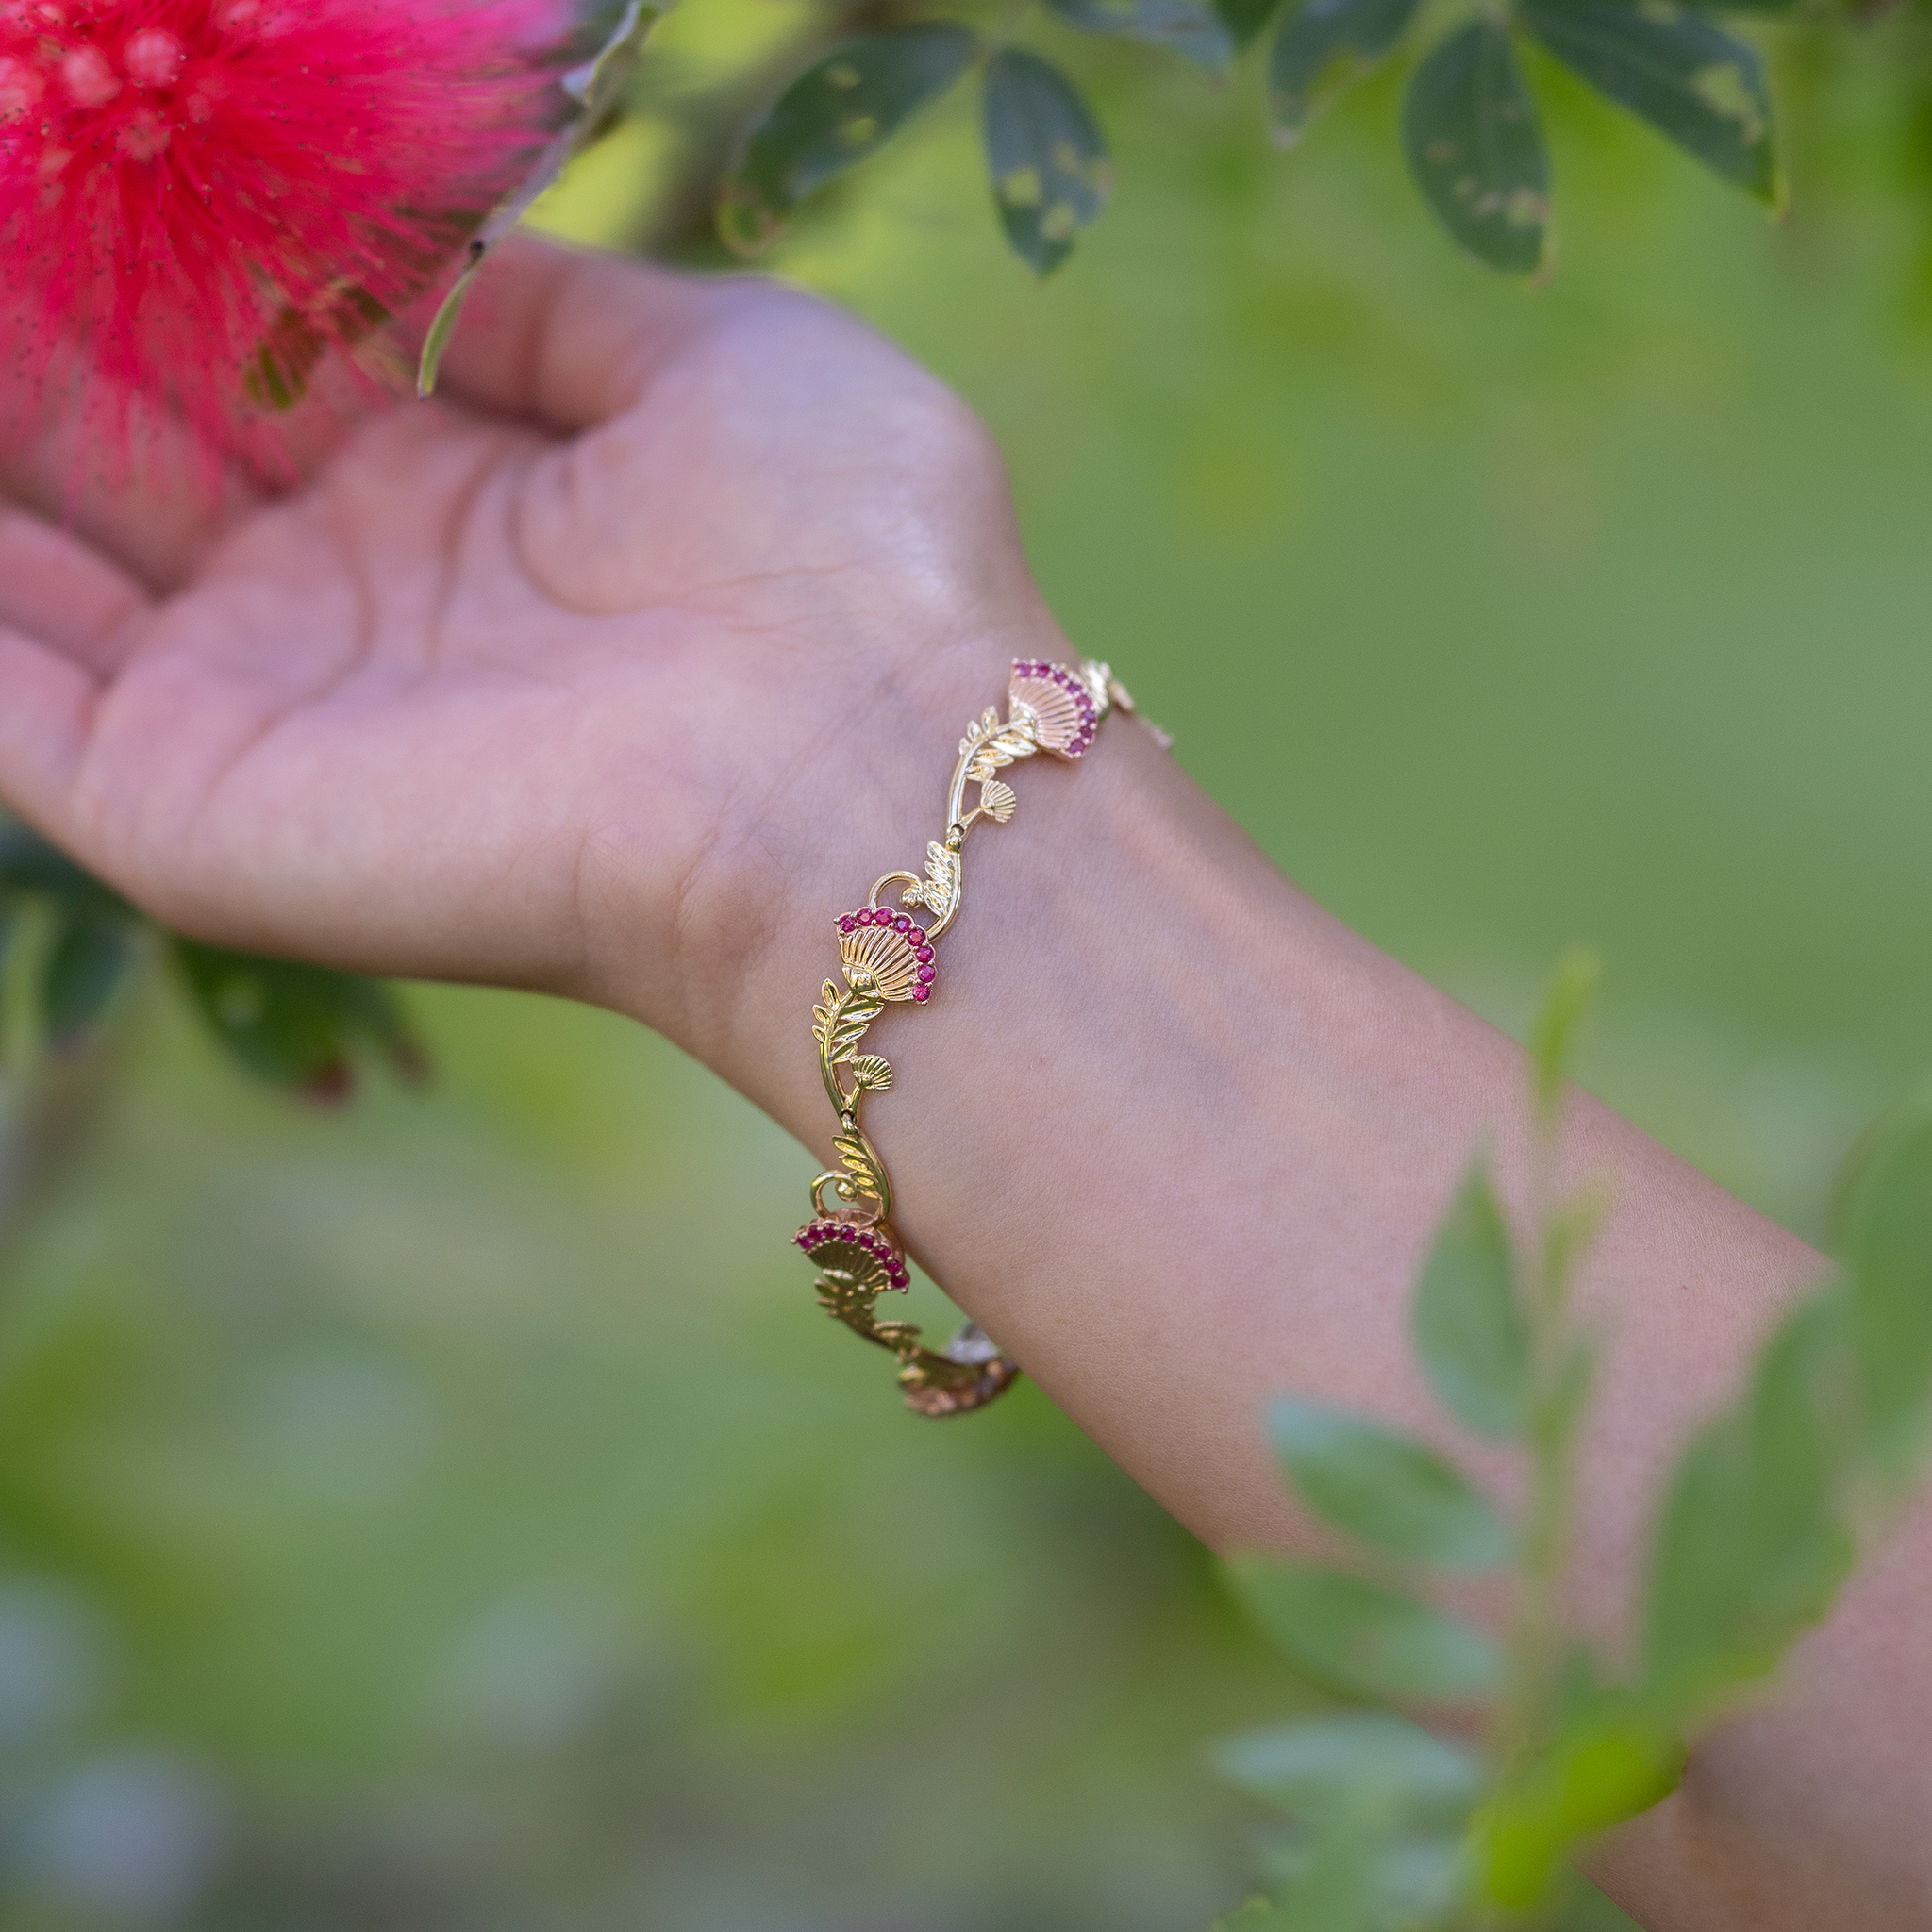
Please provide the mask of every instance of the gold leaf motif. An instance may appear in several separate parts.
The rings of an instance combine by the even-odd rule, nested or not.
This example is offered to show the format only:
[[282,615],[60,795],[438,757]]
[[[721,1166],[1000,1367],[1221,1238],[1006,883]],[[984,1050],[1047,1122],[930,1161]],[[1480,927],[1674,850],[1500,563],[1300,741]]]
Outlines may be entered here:
[[822,991],[823,1005],[813,1009],[813,1034],[827,1065],[837,1065],[850,1058],[871,1023],[882,1009],[883,1000],[875,993],[851,991],[841,993],[833,981],[826,980]]
[[968,781],[982,783],[1006,765],[1034,756],[1038,748],[1031,720],[1024,716],[992,733],[974,751],[966,774]]
[[857,1088],[881,1091],[891,1089],[893,1077],[891,1067],[883,1058],[875,1055],[865,1055],[856,1058],[852,1064]]
[[929,881],[923,893],[926,907],[942,919],[951,909],[958,892],[959,857],[937,841],[928,844],[926,868]]
[[990,778],[982,781],[979,802],[980,809],[996,823],[1004,824],[1011,820],[1017,804],[1016,795],[1010,787],[996,779]]
[[881,1165],[862,1133],[855,1127],[844,1130],[835,1137],[833,1146],[858,1191],[885,1204],[890,1200],[889,1187]]

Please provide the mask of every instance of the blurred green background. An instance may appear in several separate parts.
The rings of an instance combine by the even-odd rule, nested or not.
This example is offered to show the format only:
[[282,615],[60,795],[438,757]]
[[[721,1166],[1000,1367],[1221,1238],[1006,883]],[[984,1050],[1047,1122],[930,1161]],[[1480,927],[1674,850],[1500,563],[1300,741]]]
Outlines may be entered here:
[[[1173,1932],[1240,1899],[1257,1816],[1207,1780],[1204,1743],[1306,1696],[1221,1601],[1203,1554],[1029,1390],[984,1419],[939,1429],[899,1412],[878,1370],[818,1315],[787,1239],[805,1204],[800,1151],[665,1044],[603,1014],[471,991],[414,995],[441,1073],[424,1096],[376,1090],[346,1114],[306,1112],[240,1085],[157,986],[120,1016],[125,1076],[77,1180],[9,1268],[0,1317],[0,1919],[7,1926],[697,1932]],[[1220,89],[1155,55],[1039,33],[1093,89],[1119,162],[1116,205],[1044,288],[1005,254],[979,172],[970,102],[952,101],[807,223],[774,265],[864,312],[972,398],[1007,449],[1036,568],[1077,645],[1112,659],[1197,776],[1301,883],[1376,941],[1509,1026],[1565,942],[1595,941],[1610,973],[1585,1073],[1601,1093],[1765,1210],[1817,1237],[1832,1166],[1865,1118],[1931,1057],[1932,366],[1909,21],[1782,36],[1796,213],[1783,229],[1542,68],[1558,174],[1560,271],[1541,291],[1501,284],[1449,251],[1400,172],[1393,76],[1372,81],[1287,156],[1266,146],[1253,75]],[[749,46],[781,43],[805,16],[769,0],[694,0],[662,33],[652,117],[592,155],[542,217],[577,236],[648,236],[676,187],[676,130]]]

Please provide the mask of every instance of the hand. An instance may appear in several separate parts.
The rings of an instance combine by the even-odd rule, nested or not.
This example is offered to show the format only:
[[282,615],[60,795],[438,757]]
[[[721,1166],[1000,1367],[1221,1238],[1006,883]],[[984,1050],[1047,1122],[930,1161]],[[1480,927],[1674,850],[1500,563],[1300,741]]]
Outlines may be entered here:
[[[14,507],[0,509],[0,797],[165,923],[208,941],[380,972],[529,986],[601,999],[684,1034],[687,994],[790,912],[822,823],[866,817],[866,788],[893,786],[895,747],[907,743],[908,779],[873,849],[905,843],[960,715],[997,692],[1003,658],[1058,647],[1019,553],[1000,466],[982,429],[949,391],[857,323],[820,302],[753,280],[701,281],[520,239],[491,262],[447,366],[445,400],[389,410],[342,440],[293,494],[121,489],[81,519],[87,541],[17,507],[58,489],[67,458],[46,451],[9,478]],[[865,865],[838,869],[847,893]]]

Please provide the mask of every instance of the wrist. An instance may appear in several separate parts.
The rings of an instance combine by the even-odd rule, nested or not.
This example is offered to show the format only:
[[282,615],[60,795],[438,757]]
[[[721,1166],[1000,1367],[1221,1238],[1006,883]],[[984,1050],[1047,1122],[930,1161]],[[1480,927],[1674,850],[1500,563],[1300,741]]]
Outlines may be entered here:
[[799,687],[743,692],[734,702],[745,743],[770,748],[739,770],[707,823],[681,841],[695,855],[676,884],[658,947],[639,946],[636,924],[617,919],[597,978],[600,1000],[665,1033],[708,1065],[762,1101],[759,1067],[780,1040],[805,1042],[803,1065],[811,1073],[808,1013],[819,984],[839,963],[825,946],[830,919],[858,902],[874,877],[897,865],[923,866],[926,841],[944,836],[945,778],[963,725],[1001,695],[1013,656],[1068,652],[1064,640],[1039,607],[996,628],[931,640],[920,648],[873,648],[850,642],[814,654],[819,669]]
[[[1136,1218],[1160,1219],[1169,1205],[1149,1198],[1145,1176],[1172,1170],[1183,1191],[1189,1156],[1241,1096],[1278,1026],[1254,1027],[1227,965],[1257,956],[1291,973],[1306,908],[1277,874],[1177,771],[1149,730],[1118,712],[1078,765],[1029,758],[1005,774],[1019,798],[1014,824],[978,827],[966,853],[966,893],[932,1004],[891,1006],[865,1042],[895,1068],[893,1090],[868,1102],[865,1125],[897,1185],[891,1223],[916,1258],[1079,1414],[1083,1392],[1060,1388],[1036,1329],[1108,1286],[1080,1257],[1116,1244]],[[835,922],[885,873],[924,868],[926,843],[946,834],[946,781],[964,726],[1003,697],[1010,657],[1039,654],[1003,640],[936,669],[937,702],[883,695],[874,721],[902,700],[916,718],[902,733],[855,725],[815,753],[823,768],[807,785],[817,821],[774,820],[756,841],[764,874],[750,886],[719,857],[713,882],[733,943],[689,954],[706,994],[681,1041],[794,1132],[828,1166],[836,1126],[812,1047],[809,1015],[822,982],[840,974]]]

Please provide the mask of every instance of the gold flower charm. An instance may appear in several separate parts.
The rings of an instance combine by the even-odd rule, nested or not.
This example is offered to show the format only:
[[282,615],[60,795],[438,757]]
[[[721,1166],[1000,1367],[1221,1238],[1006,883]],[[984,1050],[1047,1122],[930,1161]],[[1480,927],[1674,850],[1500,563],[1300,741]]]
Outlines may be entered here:
[[924,930],[906,914],[868,906],[838,920],[843,976],[855,993],[874,993],[883,1000],[926,1003],[936,977],[936,956]]
[[1102,715],[1102,707],[1082,675],[1048,661],[1015,661],[1009,675],[1008,712],[1015,720],[1031,719],[1033,739],[1039,749],[1071,759],[1078,759],[1091,744]]

